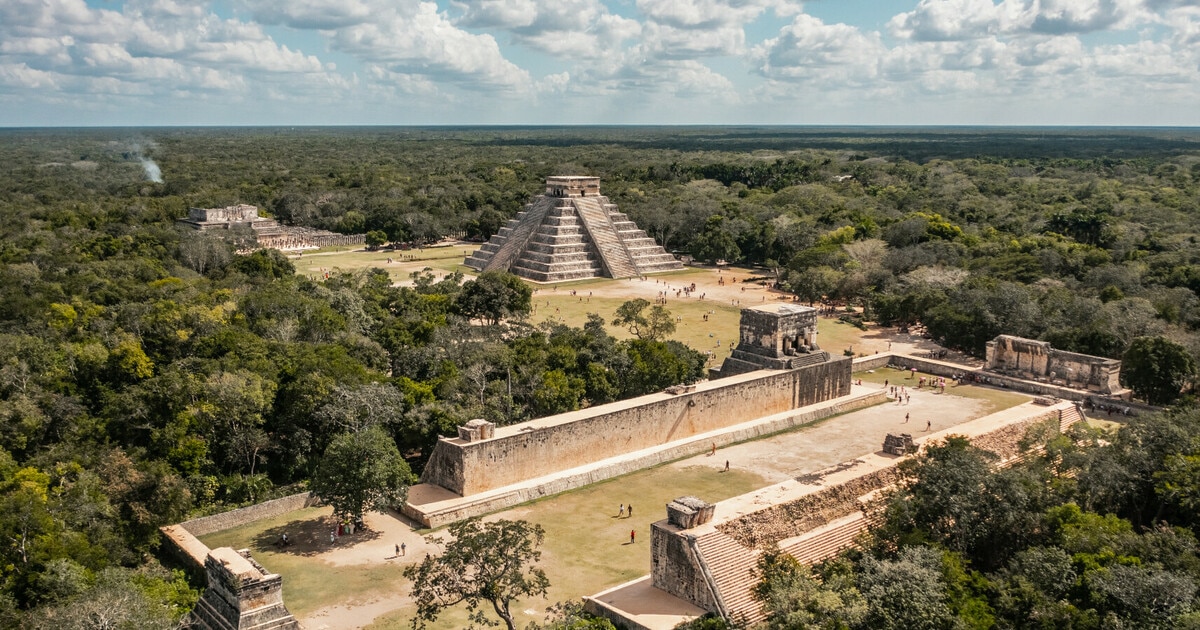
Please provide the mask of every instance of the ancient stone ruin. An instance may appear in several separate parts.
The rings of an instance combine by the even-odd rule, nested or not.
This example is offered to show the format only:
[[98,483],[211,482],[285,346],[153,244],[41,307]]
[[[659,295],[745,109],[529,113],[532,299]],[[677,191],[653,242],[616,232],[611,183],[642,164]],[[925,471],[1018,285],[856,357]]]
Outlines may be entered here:
[[710,378],[730,376],[760,369],[791,369],[829,361],[829,353],[820,350],[817,341],[817,312],[814,308],[792,304],[767,304],[743,309],[741,313],[739,341],[730,357],[726,358],[719,370],[714,370]]
[[210,551],[205,560],[207,586],[191,615],[191,627],[207,630],[223,630],[247,628],[258,628],[276,630],[296,630],[301,627],[283,603],[281,576],[270,573],[254,560],[247,550],[236,551],[224,546]]
[[245,204],[239,204],[222,208],[189,208],[188,216],[177,220],[177,225],[203,232],[239,230],[247,230],[258,248],[271,248],[286,251],[293,250],[316,249],[321,247],[345,245],[362,245],[366,237],[362,234],[348,235],[299,226],[283,226],[276,220],[259,216],[258,207]]
[[1006,335],[1001,335],[986,344],[986,370],[1001,374],[1078,389],[1084,389],[1104,394],[1111,394],[1121,391],[1119,376],[1121,364],[1119,360],[1057,350],[1047,342]]
[[556,282],[595,277],[623,278],[682,269],[682,264],[651,239],[601,194],[598,177],[563,176],[546,178],[546,194],[538,196],[485,244],[466,259],[464,264],[479,271],[506,271],[537,282]]

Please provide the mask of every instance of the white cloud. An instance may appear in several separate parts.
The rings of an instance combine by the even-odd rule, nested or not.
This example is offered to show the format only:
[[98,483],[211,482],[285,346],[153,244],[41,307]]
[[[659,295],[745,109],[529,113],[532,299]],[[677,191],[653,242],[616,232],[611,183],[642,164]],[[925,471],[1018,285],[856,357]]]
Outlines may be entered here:
[[799,7],[784,0],[637,0],[636,4],[638,9],[651,20],[677,28],[706,30],[729,25],[743,25],[757,18],[768,9],[773,9],[777,15],[788,16],[799,13]]
[[503,57],[495,40],[491,35],[476,35],[457,28],[430,2],[422,2],[411,15],[398,12],[379,16],[371,22],[336,30],[332,40],[334,48],[354,55],[365,61],[383,66],[391,72],[425,75],[436,81],[445,81],[467,87],[501,87],[516,88],[529,85],[529,74]]
[[779,32],[779,36],[765,41],[753,51],[752,56],[757,62],[758,71],[768,78],[784,80],[829,82],[841,84],[866,82],[877,75],[877,66],[886,50],[877,33],[865,34],[855,27],[844,24],[826,24],[811,15],[801,14]]

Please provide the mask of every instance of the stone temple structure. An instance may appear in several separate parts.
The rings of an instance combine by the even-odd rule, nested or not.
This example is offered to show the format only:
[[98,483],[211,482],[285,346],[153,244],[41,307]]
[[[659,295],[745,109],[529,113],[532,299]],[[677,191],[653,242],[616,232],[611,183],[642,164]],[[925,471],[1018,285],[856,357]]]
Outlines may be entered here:
[[1034,340],[1007,335],[1001,335],[986,344],[986,370],[1032,380],[1088,390],[1104,394],[1113,394],[1123,390],[1118,380],[1122,361],[1054,349],[1048,342]]
[[256,205],[239,204],[220,208],[189,208],[188,216],[177,220],[176,225],[204,232],[231,230],[247,228],[259,248],[272,248],[286,251],[310,249],[331,246],[364,244],[364,234],[348,235],[305,227],[281,225],[277,220],[260,216]]
[[283,603],[281,576],[270,573],[254,560],[246,550],[238,551],[226,547],[210,550],[205,560],[207,587],[190,616],[191,627],[209,630],[255,629],[260,630],[299,630],[299,624]]
[[734,375],[761,369],[791,369],[829,361],[830,355],[820,349],[817,343],[817,310],[811,307],[792,304],[766,304],[741,310],[740,338],[730,357],[726,358],[719,371],[714,370],[710,378]]
[[682,264],[642,231],[601,194],[597,177],[562,176],[546,178],[546,194],[538,196],[485,244],[466,259],[464,264],[479,271],[507,271],[536,282],[556,282],[595,277],[623,278],[682,269]]

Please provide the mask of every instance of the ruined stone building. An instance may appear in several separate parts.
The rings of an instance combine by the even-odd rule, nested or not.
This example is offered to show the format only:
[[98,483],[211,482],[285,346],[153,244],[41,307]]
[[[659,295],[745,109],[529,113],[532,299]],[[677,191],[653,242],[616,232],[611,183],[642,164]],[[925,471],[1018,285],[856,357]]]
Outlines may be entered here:
[[986,344],[986,369],[993,372],[1041,382],[1057,384],[1104,394],[1113,394],[1122,390],[1119,381],[1121,362],[1118,360],[1064,351],[1055,349],[1047,342],[1006,335],[1001,335]]
[[259,629],[264,630],[298,630],[300,625],[283,603],[281,576],[270,573],[251,557],[247,550],[238,551],[226,547],[210,550],[205,559],[207,587],[190,616],[191,626],[205,630]]
[[597,177],[564,176],[547,178],[545,194],[537,196],[521,212],[479,249],[468,257],[463,264],[480,271],[506,271],[537,282],[556,282],[595,277],[623,278],[682,269],[682,264],[650,238],[601,194]]
[[246,204],[239,204],[222,208],[189,208],[188,216],[177,220],[177,225],[203,232],[237,230],[241,229],[248,230],[257,247],[284,250],[298,250],[343,245],[359,245],[364,243],[365,235],[348,235],[299,226],[283,226],[276,220],[259,216],[258,207]]
[[741,311],[739,340],[730,357],[726,358],[719,370],[713,370],[711,377],[723,377],[763,369],[790,369],[823,362],[829,360],[829,354],[821,350],[817,342],[817,310],[811,307],[792,304],[767,304],[746,308]]

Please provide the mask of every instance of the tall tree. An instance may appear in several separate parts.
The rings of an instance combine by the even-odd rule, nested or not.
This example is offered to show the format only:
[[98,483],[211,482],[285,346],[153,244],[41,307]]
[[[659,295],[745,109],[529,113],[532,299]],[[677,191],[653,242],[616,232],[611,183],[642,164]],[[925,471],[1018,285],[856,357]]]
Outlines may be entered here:
[[1160,336],[1154,337],[1139,337],[1132,342],[1123,357],[1122,366],[1122,377],[1137,396],[1145,399],[1152,404],[1160,405],[1170,403],[1178,397],[1184,384],[1196,373],[1196,363],[1186,348]]
[[464,283],[461,291],[454,302],[455,310],[460,314],[471,319],[481,319],[492,325],[498,324],[502,319],[527,316],[531,310],[532,288],[515,275],[503,272],[489,271],[480,274],[476,279]]
[[[472,622],[482,625],[494,625],[478,607],[487,602],[508,630],[516,630],[511,605],[517,598],[545,596],[550,583],[543,570],[534,564],[540,560],[541,552],[537,549],[544,543],[544,529],[539,525],[520,520],[484,522],[476,518],[449,525],[451,539],[440,556],[428,556],[419,564],[406,567],[404,576],[413,581],[412,594],[417,603],[417,613],[411,622],[414,630],[424,629],[427,622],[435,621],[443,610],[465,602]],[[430,540],[441,545],[444,540],[434,537]]]
[[331,505],[336,515],[361,523],[365,511],[380,510],[403,502],[413,478],[410,468],[400,454],[393,440],[378,426],[373,426],[362,431],[340,435],[332,441],[318,465],[310,484],[311,491],[323,501]]

